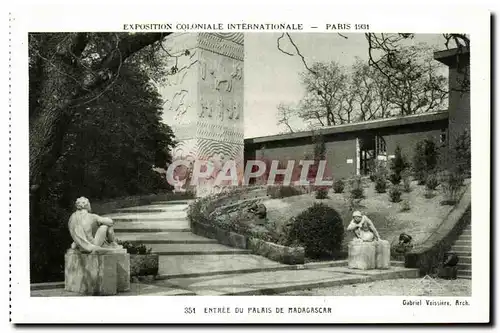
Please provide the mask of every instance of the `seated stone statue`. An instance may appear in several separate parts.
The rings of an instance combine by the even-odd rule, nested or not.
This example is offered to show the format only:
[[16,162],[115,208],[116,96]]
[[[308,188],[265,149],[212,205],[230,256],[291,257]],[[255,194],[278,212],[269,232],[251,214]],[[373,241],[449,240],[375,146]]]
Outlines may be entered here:
[[353,218],[347,228],[348,231],[353,231],[353,232],[357,241],[369,242],[381,240],[381,239],[373,223],[367,216],[362,214],[358,211],[353,212]]
[[73,242],[70,249],[76,249],[82,252],[96,253],[105,252],[113,252],[117,250],[123,249],[123,247],[117,244],[114,234],[113,225],[113,219],[102,217],[91,213],[91,208],[89,200],[85,197],[81,197],[76,200],[76,210],[70,217],[68,225]]
[[247,210],[250,212],[254,214],[259,218],[261,219],[266,218],[267,214],[267,209],[265,205],[261,203],[259,204],[255,203]]
[[386,269],[390,267],[390,245],[388,241],[382,240],[372,221],[366,216],[357,211],[353,212],[353,218],[347,228],[348,231],[352,231],[356,237],[348,244],[348,267],[358,269]]

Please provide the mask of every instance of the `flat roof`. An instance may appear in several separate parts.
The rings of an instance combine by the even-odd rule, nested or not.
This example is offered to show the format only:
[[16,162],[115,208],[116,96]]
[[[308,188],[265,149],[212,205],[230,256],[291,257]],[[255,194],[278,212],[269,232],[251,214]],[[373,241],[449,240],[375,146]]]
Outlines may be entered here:
[[[318,128],[315,131],[323,135],[329,135],[339,133],[343,133],[390,127],[439,121],[448,119],[448,111],[440,111],[438,112],[427,113],[414,115],[380,119],[332,126]],[[310,130],[304,131],[268,136],[249,138],[244,140],[246,144],[254,144],[275,141],[288,140],[309,137],[313,135],[313,131]]]
[[465,47],[460,47],[462,48],[456,48],[439,51],[434,52],[434,59],[448,66],[452,66],[456,64],[456,56],[459,55],[463,57],[467,57],[471,54],[469,48]]

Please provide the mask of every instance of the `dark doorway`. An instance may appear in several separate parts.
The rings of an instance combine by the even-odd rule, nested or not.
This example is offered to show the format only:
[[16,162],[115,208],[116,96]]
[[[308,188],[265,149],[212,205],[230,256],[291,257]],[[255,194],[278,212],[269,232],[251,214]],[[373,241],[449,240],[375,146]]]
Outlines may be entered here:
[[378,135],[374,134],[369,134],[359,138],[360,156],[359,155],[360,163],[360,175],[369,175],[375,167],[377,159],[384,161],[387,159],[387,155],[386,144],[384,138]]

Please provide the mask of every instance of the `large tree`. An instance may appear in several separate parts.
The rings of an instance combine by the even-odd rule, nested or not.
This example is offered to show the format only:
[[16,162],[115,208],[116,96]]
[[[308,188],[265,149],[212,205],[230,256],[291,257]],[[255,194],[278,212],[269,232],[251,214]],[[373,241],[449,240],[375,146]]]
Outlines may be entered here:
[[29,112],[29,135],[30,139],[29,152],[29,172],[30,188],[33,194],[44,185],[44,175],[53,168],[62,151],[62,142],[70,123],[74,116],[77,109],[96,100],[116,82],[125,61],[138,52],[145,48],[161,41],[168,33],[38,33],[29,35],[29,69],[30,73],[29,90],[30,99]]
[[171,160],[170,152],[174,143],[173,134],[169,126],[161,122],[163,100],[151,82],[155,75],[164,76],[165,67],[159,66],[164,58],[168,56],[159,43],[165,34],[61,34],[46,33],[29,35],[30,69],[29,91],[30,159],[30,249],[31,278],[35,281],[60,280],[63,269],[63,254],[70,244],[66,225],[75,198],[82,195],[95,199],[146,193],[168,188],[166,181],[153,170],[153,166],[163,166]]

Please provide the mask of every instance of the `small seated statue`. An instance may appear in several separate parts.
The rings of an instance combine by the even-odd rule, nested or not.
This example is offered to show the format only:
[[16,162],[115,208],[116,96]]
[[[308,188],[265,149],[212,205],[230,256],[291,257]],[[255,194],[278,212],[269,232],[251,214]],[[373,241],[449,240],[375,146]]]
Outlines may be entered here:
[[247,210],[250,212],[254,214],[259,218],[261,219],[266,218],[267,214],[267,209],[265,205],[261,203],[259,204],[255,203]]
[[372,221],[365,215],[358,211],[353,212],[353,217],[347,228],[348,231],[352,231],[355,237],[348,247],[348,265],[350,268],[363,269],[386,269],[390,267],[390,246],[388,241],[382,240]]
[[367,216],[362,214],[358,211],[353,212],[353,218],[347,228],[348,231],[353,231],[356,241],[371,242],[380,240],[380,236],[373,223]]
[[76,210],[70,217],[68,224],[69,229],[73,242],[70,249],[76,249],[82,252],[95,253],[112,252],[123,249],[123,247],[117,244],[116,241],[113,228],[113,219],[102,217],[91,213],[91,208],[89,200],[85,197],[81,197],[76,200]]
[[405,233],[401,233],[398,240],[398,244],[394,247],[395,252],[402,254],[406,253],[407,252],[413,247],[412,241],[412,237],[409,235]]

